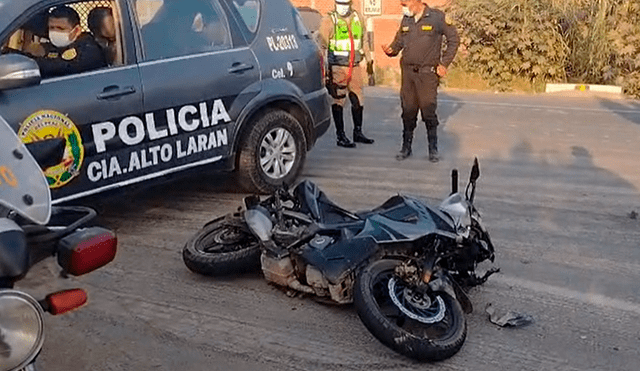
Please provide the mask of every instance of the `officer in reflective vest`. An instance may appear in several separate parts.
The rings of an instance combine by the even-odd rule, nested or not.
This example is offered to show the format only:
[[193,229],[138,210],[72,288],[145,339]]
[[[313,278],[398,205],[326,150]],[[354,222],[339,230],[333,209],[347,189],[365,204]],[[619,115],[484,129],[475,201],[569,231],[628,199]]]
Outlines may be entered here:
[[[335,11],[330,12],[323,20],[321,29],[324,45],[327,50],[328,72],[327,88],[334,99],[332,110],[334,121],[336,127],[337,145],[349,148],[355,147],[355,142],[371,144],[374,140],[366,137],[362,131],[363,118],[362,93],[362,74],[359,64],[363,59],[367,59],[367,70],[368,74],[373,74],[373,62],[365,49],[366,45],[364,24],[362,19],[356,11],[351,7],[351,0],[335,0]],[[344,131],[343,107],[347,95],[350,99],[353,124],[353,143],[348,139]]]

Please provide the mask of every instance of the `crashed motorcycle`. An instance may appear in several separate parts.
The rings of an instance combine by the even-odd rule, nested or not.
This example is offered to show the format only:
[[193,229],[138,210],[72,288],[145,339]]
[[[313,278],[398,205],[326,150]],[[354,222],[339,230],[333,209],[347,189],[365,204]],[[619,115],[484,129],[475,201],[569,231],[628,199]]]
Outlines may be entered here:
[[312,182],[304,180],[292,189],[283,187],[264,199],[257,195],[246,197],[239,211],[212,220],[188,240],[183,250],[183,258],[187,267],[196,273],[214,276],[261,269],[266,279],[274,284],[341,304],[353,303],[364,325],[383,344],[404,355],[422,361],[436,361],[451,357],[461,349],[467,333],[465,314],[473,310],[465,290],[483,283],[499,269],[493,267],[481,275],[476,272],[479,263],[487,260],[494,261],[494,247],[473,202],[480,171],[476,158],[464,194],[458,191],[457,169],[452,171],[452,193],[435,208],[417,197],[399,194],[390,198],[380,206],[369,211],[351,212],[335,204]]
[[36,371],[36,358],[43,346],[45,333],[44,312],[59,315],[84,305],[87,300],[86,292],[80,289],[66,290],[50,294],[40,300],[15,287],[17,282],[25,277],[31,267],[46,258],[56,256],[63,277],[83,275],[107,264],[116,256],[117,237],[112,231],[99,227],[85,227],[96,215],[95,210],[84,207],[52,207],[49,186],[42,170],[61,162],[64,157],[65,139],[55,139],[36,142],[25,146],[4,119],[0,116],[0,371]]

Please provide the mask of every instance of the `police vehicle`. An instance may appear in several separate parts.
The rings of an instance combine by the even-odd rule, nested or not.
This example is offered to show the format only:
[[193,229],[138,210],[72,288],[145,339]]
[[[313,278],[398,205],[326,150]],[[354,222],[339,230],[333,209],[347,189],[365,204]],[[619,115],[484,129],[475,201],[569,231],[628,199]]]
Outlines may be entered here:
[[[300,172],[308,152],[330,124],[330,101],[323,83],[322,63],[318,47],[305,27],[298,11],[286,0],[262,0],[110,0],[106,1],[0,0],[0,113],[26,143],[53,137],[65,137],[67,146],[64,160],[46,171],[55,204],[145,181],[197,167],[238,172],[238,179],[246,190],[267,192],[284,181],[292,182]],[[100,41],[108,64],[94,69],[52,77],[41,76],[38,63],[44,57],[34,52],[40,44],[49,42],[47,17],[52,8],[69,6],[78,13],[82,30]],[[72,46],[61,52],[61,58],[70,64],[83,53]],[[112,15],[99,22],[91,21],[96,8]]]

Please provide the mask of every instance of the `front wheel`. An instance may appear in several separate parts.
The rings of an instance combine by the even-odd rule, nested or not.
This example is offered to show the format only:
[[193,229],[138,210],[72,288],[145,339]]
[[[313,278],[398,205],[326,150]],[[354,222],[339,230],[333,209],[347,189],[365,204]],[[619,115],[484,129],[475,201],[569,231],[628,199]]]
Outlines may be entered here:
[[243,219],[238,216],[229,216],[219,218],[209,223],[188,240],[183,250],[183,259],[187,267],[193,272],[205,275],[217,276],[257,270],[260,266],[260,245],[258,239],[251,233]]
[[306,155],[307,141],[302,127],[294,116],[282,110],[271,110],[260,116],[255,124],[244,132],[240,148],[239,161],[238,165],[240,182],[246,190],[268,194],[284,183],[291,185],[302,169]]
[[462,308],[455,298],[443,292],[417,293],[394,274],[394,269],[402,261],[397,259],[381,259],[364,268],[358,276],[354,291],[354,302],[358,315],[371,333],[381,342],[392,349],[409,357],[422,361],[437,361],[451,357],[461,349],[466,337],[466,322]]

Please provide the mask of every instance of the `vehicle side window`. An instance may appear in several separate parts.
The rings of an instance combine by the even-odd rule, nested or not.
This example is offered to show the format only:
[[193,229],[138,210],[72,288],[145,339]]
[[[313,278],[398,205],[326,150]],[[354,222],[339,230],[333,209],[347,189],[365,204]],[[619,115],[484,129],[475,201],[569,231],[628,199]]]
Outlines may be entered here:
[[69,75],[107,67],[124,63],[122,48],[122,37],[120,31],[120,17],[114,0],[94,0],[92,1],[77,1],[42,9],[31,15],[28,20],[10,34],[7,40],[2,41],[2,54],[11,53],[18,53],[26,55],[34,59],[38,63],[43,78]]
[[204,52],[227,49],[231,47],[231,39],[227,20],[225,15],[217,2],[213,0],[136,0],[136,11],[137,19],[141,32],[143,47],[146,60],[156,60],[187,55]]
[[257,30],[260,13],[260,4],[259,0],[232,0],[232,4],[238,12],[242,20],[245,24],[247,28],[251,33],[255,33]]

